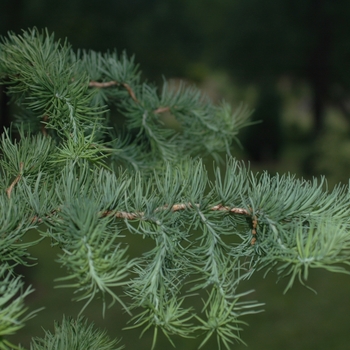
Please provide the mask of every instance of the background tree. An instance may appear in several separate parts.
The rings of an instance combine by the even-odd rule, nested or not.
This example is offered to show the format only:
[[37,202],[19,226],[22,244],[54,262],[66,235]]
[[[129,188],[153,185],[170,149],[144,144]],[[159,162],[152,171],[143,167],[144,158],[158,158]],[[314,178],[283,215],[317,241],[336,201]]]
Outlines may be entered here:
[[[311,90],[311,108],[313,116],[313,129],[316,136],[323,128],[326,107],[333,105],[347,117],[349,113],[347,103],[350,79],[345,68],[349,53],[347,20],[350,10],[347,1],[281,1],[277,4],[272,1],[259,2],[255,0],[243,1],[232,1],[222,0],[214,2],[193,0],[187,1],[119,1],[118,4],[110,0],[98,1],[40,1],[12,2],[1,0],[4,3],[0,31],[4,36],[7,30],[18,30],[29,26],[48,27],[62,37],[68,36],[74,46],[105,50],[111,47],[119,47],[136,54],[147,76],[159,80],[158,68],[168,77],[184,77],[198,81],[204,78],[210,68],[226,68],[236,82],[255,84],[261,92],[264,88],[265,81],[270,81],[269,85],[277,88],[276,84],[281,77],[288,77],[296,88],[306,82]],[[251,135],[256,134],[253,128]]]

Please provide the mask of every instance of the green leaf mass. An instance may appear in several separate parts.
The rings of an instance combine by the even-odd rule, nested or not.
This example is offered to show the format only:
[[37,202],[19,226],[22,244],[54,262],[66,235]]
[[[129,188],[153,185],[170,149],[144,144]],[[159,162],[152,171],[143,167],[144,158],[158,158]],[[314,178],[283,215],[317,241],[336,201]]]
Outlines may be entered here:
[[[17,35],[11,33],[0,43],[0,83],[7,85],[7,92],[20,111],[15,122],[1,137],[0,182],[0,350],[13,348],[5,336],[17,331],[33,313],[26,314],[24,299],[33,289],[23,290],[21,280],[12,269],[19,264],[30,265],[31,258],[26,248],[39,242],[22,241],[26,233],[34,228],[41,232],[41,239],[48,239],[61,249],[56,261],[67,271],[65,277],[57,278],[57,287],[74,288],[75,300],[83,302],[82,313],[94,298],[101,298],[103,313],[114,304],[130,314],[130,321],[126,328],[140,328],[142,334],[153,329],[153,349],[160,331],[174,344],[173,336],[202,337],[201,349],[211,337],[216,337],[218,348],[230,349],[233,342],[243,342],[240,333],[244,325],[243,316],[260,311],[263,304],[246,298],[251,291],[238,292],[238,288],[257,270],[275,271],[279,278],[287,277],[287,291],[297,279],[305,285],[311,268],[321,268],[335,272],[348,273],[350,241],[349,237],[350,197],[347,185],[328,191],[324,179],[308,181],[289,175],[254,174],[247,166],[230,155],[230,150],[241,128],[249,125],[249,110],[243,105],[234,110],[225,103],[216,106],[195,87],[182,84],[174,86],[165,80],[160,92],[156,86],[142,81],[138,65],[126,53],[83,51],[74,52],[67,42],[55,41],[54,36],[34,28]],[[30,349],[115,349],[116,343],[78,317],[77,321],[63,318],[62,325],[56,324],[54,335],[47,331],[43,339],[34,338]],[[147,240],[150,248],[139,256],[132,256],[127,237],[134,234],[140,242]],[[225,173],[216,162],[210,177],[202,159],[207,156],[227,160]],[[203,299],[202,309],[193,301]]]

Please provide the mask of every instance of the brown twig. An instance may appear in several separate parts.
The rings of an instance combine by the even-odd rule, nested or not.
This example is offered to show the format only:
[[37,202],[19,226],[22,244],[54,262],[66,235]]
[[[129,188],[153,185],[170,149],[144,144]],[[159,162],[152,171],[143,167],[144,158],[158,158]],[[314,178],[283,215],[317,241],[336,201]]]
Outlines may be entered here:
[[[39,224],[44,222],[44,219],[40,217],[37,215],[35,215],[31,220],[31,224],[39,223]],[[49,219],[58,212],[60,211],[59,207],[58,209],[55,209],[50,212],[50,213],[45,215],[45,219]]]
[[44,220],[36,215],[31,219],[31,224],[40,223],[44,222],[42,221]]
[[[137,103],[139,103],[139,102],[133,90],[128,83],[120,83],[116,81],[101,82],[95,81],[90,81],[88,85],[89,87],[102,88],[107,88],[113,86],[123,86],[127,91],[132,99]],[[165,106],[167,107],[160,107],[153,111],[155,114],[159,114],[170,111],[170,106]]]
[[103,88],[112,87],[110,86],[121,85],[118,82],[114,81],[104,82],[90,81],[89,83],[89,87]]
[[94,81],[90,81],[88,86],[90,87],[103,88],[107,88],[113,86],[123,86],[127,91],[133,100],[137,103],[139,103],[138,99],[137,99],[135,94],[129,84],[125,83],[120,83],[116,81],[100,82]]
[[44,136],[48,136],[48,134],[46,128],[46,124],[48,120],[49,119],[47,115],[44,115],[43,120],[42,126],[41,127],[41,131]]
[[123,83],[122,86],[126,89],[133,100],[137,103],[139,103],[138,99],[137,99],[135,94],[134,92],[131,88],[127,83]]
[[24,166],[23,162],[20,162],[20,172],[11,184],[6,190],[6,192],[9,199],[11,196],[12,191],[14,187],[20,180],[22,175],[23,167]]
[[252,233],[253,237],[251,241],[251,245],[254,245],[257,239],[256,240],[257,229],[258,221],[256,216],[254,216],[256,215],[252,216]]
[[[130,220],[138,219],[142,218],[145,214],[144,212],[136,212],[132,213],[123,211],[105,211],[100,214],[101,217],[111,216],[112,215],[118,218],[124,218]],[[238,207],[231,208],[220,204],[210,208],[210,210],[215,211],[226,211],[235,214],[250,216],[252,215],[251,212],[246,209],[242,208],[236,208]],[[174,212],[194,207],[191,203],[178,203],[171,206],[170,210]],[[161,207],[158,207],[155,211],[165,210],[169,208],[168,204]],[[257,223],[256,215],[252,219],[253,225],[253,229],[256,229]],[[199,203],[195,206],[199,207]]]
[[166,106],[168,107],[160,107],[153,111],[153,113],[158,114],[165,113],[163,112],[168,112],[170,111],[170,107]]

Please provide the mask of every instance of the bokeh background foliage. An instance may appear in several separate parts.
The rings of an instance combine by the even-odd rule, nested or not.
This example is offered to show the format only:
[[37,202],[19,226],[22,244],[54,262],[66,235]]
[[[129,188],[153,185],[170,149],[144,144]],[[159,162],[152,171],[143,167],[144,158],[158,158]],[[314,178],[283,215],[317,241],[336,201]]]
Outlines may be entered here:
[[[350,164],[349,124],[350,114],[349,94],[350,76],[348,65],[350,53],[349,31],[350,3],[345,0],[283,0],[279,1],[237,0],[60,0],[0,0],[0,34],[5,35],[10,30],[17,33],[29,27],[47,28],[58,38],[67,37],[75,49],[82,48],[103,51],[116,48],[120,54],[125,48],[129,55],[134,54],[142,69],[145,78],[161,83],[163,75],[174,80],[184,79],[197,84],[215,100],[225,99],[236,107],[243,100],[256,110],[252,118],[263,122],[249,127],[241,137],[243,148],[235,150],[237,157],[250,160],[254,170],[267,169],[273,173],[290,171],[304,177],[325,174],[331,187],[340,181],[348,184]],[[272,273],[264,280],[258,273],[247,284],[256,290],[254,298],[266,302],[265,312],[247,317],[250,326],[244,330],[243,338],[252,349],[344,349],[350,340],[348,329],[350,280],[347,276],[335,275],[322,271],[313,271],[308,284],[318,291],[317,295],[297,284],[285,296],[283,281],[277,284]],[[66,302],[72,297],[69,290],[53,289],[53,280],[62,273],[52,258],[54,252],[47,241],[33,248],[33,255],[38,257],[39,267],[23,272],[37,291],[27,298],[34,308],[46,305],[45,309],[16,336],[16,341],[27,343],[30,335],[42,336],[41,325],[53,330],[53,319],[61,320],[63,308],[76,316],[81,306]],[[151,334],[146,333],[143,340],[139,343],[137,330],[114,334],[124,326],[123,315],[107,312],[104,320],[101,316],[100,304],[97,300],[96,305],[88,308],[85,314],[103,328],[107,328],[111,335],[122,336],[127,348],[149,348]],[[2,126],[8,125],[11,117],[16,111],[8,107],[6,97],[1,90],[0,118]],[[174,339],[180,349],[195,349],[200,342]],[[166,339],[160,339],[158,349],[170,346]]]

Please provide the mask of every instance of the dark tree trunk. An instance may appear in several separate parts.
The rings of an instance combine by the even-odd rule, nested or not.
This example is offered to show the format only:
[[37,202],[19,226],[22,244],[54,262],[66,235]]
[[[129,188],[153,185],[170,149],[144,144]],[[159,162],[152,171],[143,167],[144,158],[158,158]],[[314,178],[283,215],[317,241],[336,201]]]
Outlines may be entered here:
[[[25,28],[22,28],[23,10],[23,0],[6,0],[2,7],[2,12],[0,17],[1,21],[0,25],[1,31],[0,35],[7,35],[7,31],[19,31]],[[9,98],[6,94],[6,85],[0,85],[0,133],[2,133],[4,129],[9,127],[11,122],[11,115],[9,105]]]
[[2,133],[4,129],[9,127],[11,122],[9,107],[8,102],[9,99],[5,92],[6,88],[3,84],[3,86],[0,85],[0,133]]
[[310,29],[314,35],[314,39],[313,48],[310,55],[308,74],[313,96],[312,97],[312,108],[314,123],[314,133],[316,137],[324,128],[325,110],[329,94],[330,79],[331,53],[333,40],[332,33],[332,20],[325,9],[326,0],[313,0],[310,15]]

